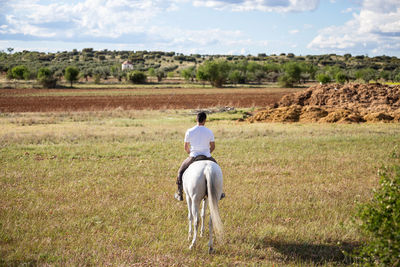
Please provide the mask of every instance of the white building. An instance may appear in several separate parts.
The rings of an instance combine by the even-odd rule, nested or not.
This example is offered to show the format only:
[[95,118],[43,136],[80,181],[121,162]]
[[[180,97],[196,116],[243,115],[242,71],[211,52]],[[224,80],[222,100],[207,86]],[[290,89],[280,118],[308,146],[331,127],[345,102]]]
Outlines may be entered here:
[[124,61],[122,64],[122,70],[133,70],[133,64],[129,61]]

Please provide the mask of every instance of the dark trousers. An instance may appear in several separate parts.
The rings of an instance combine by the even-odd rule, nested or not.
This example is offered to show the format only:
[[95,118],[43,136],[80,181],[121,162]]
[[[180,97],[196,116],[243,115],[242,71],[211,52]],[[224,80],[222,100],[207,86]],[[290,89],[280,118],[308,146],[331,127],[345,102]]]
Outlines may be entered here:
[[184,160],[181,165],[178,171],[178,174],[176,183],[181,190],[182,186],[182,179],[183,175],[186,170],[193,162],[201,160],[210,160],[216,163],[217,163],[215,159],[212,157],[200,156],[196,156],[198,157],[189,157]]

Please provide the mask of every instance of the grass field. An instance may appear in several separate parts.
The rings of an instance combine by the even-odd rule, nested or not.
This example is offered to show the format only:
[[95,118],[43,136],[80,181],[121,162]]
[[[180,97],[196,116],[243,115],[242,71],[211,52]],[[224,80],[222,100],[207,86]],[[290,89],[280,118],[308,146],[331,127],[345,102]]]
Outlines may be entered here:
[[85,89],[81,88],[77,89],[36,89],[4,90],[0,90],[0,96],[32,97],[43,96],[122,96],[165,95],[183,94],[188,95],[199,94],[199,92],[206,94],[237,94],[266,93],[282,93],[280,92],[288,93],[301,91],[303,89],[293,88],[267,88],[269,87],[261,88],[216,88],[206,87],[199,89],[195,87],[191,88],[156,88],[153,86],[152,88],[143,86],[141,89],[140,87],[127,89],[105,88],[99,89],[93,88]]
[[212,114],[207,126],[214,131],[217,146],[214,155],[224,172],[224,190],[228,197],[220,202],[220,211],[225,229],[226,243],[215,243],[216,254],[207,255],[207,238],[200,238],[195,251],[188,251],[186,203],[178,203],[173,198],[176,171],[185,157],[182,141],[185,130],[194,124],[194,117],[188,110],[144,111],[130,111],[117,110],[97,112],[24,113],[0,113],[0,265],[92,265],[97,266],[168,265],[264,265],[271,266],[346,265],[351,262],[342,253],[363,242],[351,221],[357,204],[372,197],[372,188],[378,185],[377,171],[380,167],[396,160],[390,157],[400,139],[400,124],[256,124],[238,123],[234,120],[242,116],[240,112]]

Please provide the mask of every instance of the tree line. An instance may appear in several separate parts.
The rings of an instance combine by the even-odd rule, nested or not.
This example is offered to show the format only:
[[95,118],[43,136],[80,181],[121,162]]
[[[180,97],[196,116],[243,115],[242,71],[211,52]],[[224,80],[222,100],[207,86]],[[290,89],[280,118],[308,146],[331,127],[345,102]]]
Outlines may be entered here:
[[[166,77],[180,76],[190,82],[209,82],[212,86],[221,87],[227,84],[241,84],[271,82],[277,82],[284,87],[291,87],[309,81],[317,81],[321,83],[337,82],[342,83],[353,81],[361,82],[378,81],[387,81],[400,82],[400,60],[395,57],[382,56],[372,58],[347,54],[340,56],[334,54],[328,55],[302,57],[291,54],[270,55],[262,54],[255,56],[185,55],[172,52],[122,51],[94,51],[90,48],[77,51],[54,53],[44,53],[24,51],[12,54],[10,53],[0,52],[0,71],[5,72],[8,79],[35,79],[45,87],[54,87],[62,77],[72,85],[80,78],[87,81],[90,76],[97,84],[112,77],[120,82],[124,80],[134,83],[145,83],[149,77],[155,77],[159,83]],[[121,64],[124,59],[131,60],[134,70],[122,71]]]

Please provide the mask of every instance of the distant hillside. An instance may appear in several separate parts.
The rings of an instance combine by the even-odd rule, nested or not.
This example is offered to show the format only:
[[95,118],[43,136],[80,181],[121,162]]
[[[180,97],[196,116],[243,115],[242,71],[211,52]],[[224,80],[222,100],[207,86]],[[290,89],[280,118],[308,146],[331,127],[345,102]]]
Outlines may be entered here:
[[[29,51],[10,53],[0,52],[0,72],[5,73],[17,65],[25,65],[29,70],[31,79],[36,79],[37,71],[43,67],[48,67],[56,77],[62,77],[67,66],[74,66],[79,69],[81,77],[88,78],[96,75],[104,79],[112,76],[120,80],[124,75],[121,69],[121,62],[130,61],[133,65],[133,69],[149,73],[154,77],[160,71],[171,76],[178,76],[184,68],[194,67],[194,73],[206,60],[222,59],[230,63],[236,73],[231,72],[229,80],[233,83],[260,82],[264,80],[275,82],[289,70],[284,66],[290,63],[295,63],[303,68],[302,75],[298,80],[318,80],[316,74],[330,75],[330,80],[335,80],[338,73],[344,73],[347,80],[354,80],[364,76],[366,81],[382,79],[386,81],[400,81],[400,59],[396,57],[384,56],[369,57],[365,56],[353,56],[349,54],[341,55],[332,54],[326,55],[317,55],[297,56],[291,53],[276,55],[259,54],[258,56],[212,55],[201,55],[197,54],[185,55],[173,52],[151,51],[112,51],[106,50],[96,51],[91,48],[86,48],[81,51],[76,50],[53,53],[48,53]],[[250,74],[250,76],[242,76]]]

